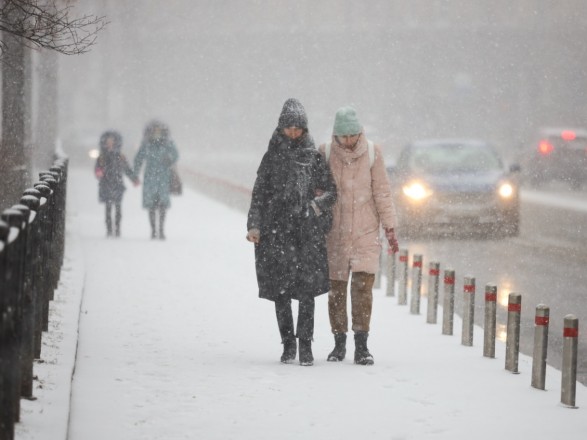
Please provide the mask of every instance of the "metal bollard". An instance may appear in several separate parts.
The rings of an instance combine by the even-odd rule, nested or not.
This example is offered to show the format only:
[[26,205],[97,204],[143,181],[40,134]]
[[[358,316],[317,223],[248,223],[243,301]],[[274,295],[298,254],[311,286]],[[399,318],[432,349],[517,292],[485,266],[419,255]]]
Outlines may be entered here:
[[382,246],[381,251],[379,254],[378,265],[378,269],[375,274],[374,284],[373,285],[373,289],[380,289],[381,287],[381,276],[383,265],[383,248]]
[[531,386],[538,389],[544,390],[545,388],[546,367],[549,321],[549,307],[540,303],[536,308],[535,321],[534,344],[532,370]]
[[578,318],[571,314],[564,317],[563,346],[562,381],[561,386],[561,403],[575,409],[577,361],[578,347],[579,323]]
[[473,346],[474,326],[474,318],[475,296],[475,278],[470,276],[464,278],[463,297],[463,308],[462,331],[462,335],[461,344],[465,346]]
[[410,314],[420,314],[421,285],[422,279],[422,270],[423,256],[420,254],[415,254],[413,257],[412,282],[411,294],[410,309]]
[[522,299],[520,294],[514,293],[510,293],[508,297],[508,314],[507,325],[506,348],[506,357],[505,368],[513,373],[518,374],[519,343],[520,339],[520,325],[521,307]]
[[386,288],[386,296],[395,296],[396,267],[396,254],[392,252],[388,245],[387,251],[386,266],[387,287]]
[[484,357],[495,358],[496,330],[496,320],[497,298],[497,286],[494,284],[487,284],[485,288],[485,302],[484,325],[484,344],[483,355]]
[[444,286],[443,309],[443,319],[442,334],[447,335],[453,335],[454,307],[455,278],[455,271],[451,269],[444,270]]
[[437,314],[438,302],[440,263],[436,262],[430,262],[429,265],[428,290],[427,313],[427,323],[433,324],[437,324]]
[[399,281],[398,304],[401,305],[407,305],[407,291],[408,269],[408,263],[409,251],[406,249],[400,249],[399,254],[399,275],[400,273]]

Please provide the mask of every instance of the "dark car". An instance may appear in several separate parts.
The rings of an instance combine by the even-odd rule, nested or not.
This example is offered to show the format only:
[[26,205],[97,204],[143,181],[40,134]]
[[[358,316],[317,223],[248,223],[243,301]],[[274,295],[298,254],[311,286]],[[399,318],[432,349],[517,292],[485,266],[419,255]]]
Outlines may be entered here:
[[387,169],[395,192],[395,201],[400,231],[412,235],[423,231],[428,227],[448,227],[458,232],[468,227],[474,231],[496,233],[508,236],[516,236],[519,232],[519,198],[517,173],[519,166],[513,165],[509,170],[505,168],[501,158],[493,147],[484,141],[442,139],[418,141],[408,144],[401,152],[396,165]]
[[527,150],[523,152],[520,160],[523,164],[524,180],[529,183],[531,187],[539,188],[553,181],[565,182],[575,189],[579,189],[587,183],[587,130],[581,129],[563,129],[552,128],[541,130],[537,138]]

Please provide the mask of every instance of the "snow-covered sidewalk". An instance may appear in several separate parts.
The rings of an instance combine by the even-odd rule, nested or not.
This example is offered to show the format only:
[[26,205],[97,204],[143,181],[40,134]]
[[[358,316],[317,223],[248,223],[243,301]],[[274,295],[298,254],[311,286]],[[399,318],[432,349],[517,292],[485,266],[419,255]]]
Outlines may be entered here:
[[460,320],[455,317],[455,336],[442,336],[440,325],[425,324],[425,315],[409,315],[409,307],[397,305],[397,298],[385,296],[385,278],[381,290],[375,291],[370,347],[376,362],[371,368],[353,365],[351,337],[348,359],[339,364],[325,361],[333,343],[328,324],[326,295],[317,298],[313,368],[280,364],[281,347],[272,303],[257,298],[252,245],[245,241],[245,215],[187,189],[182,197],[174,198],[168,217],[167,241],[149,240],[147,213],[140,208],[140,191],[129,186],[123,207],[122,238],[106,240],[102,205],[97,204],[97,186],[90,170],[72,170],[70,176],[66,260],[60,287],[51,306],[51,330],[43,337],[43,362],[35,365],[37,401],[22,401],[22,420],[17,426],[17,439],[65,440],[69,426],[68,440],[281,439],[465,439],[582,437],[587,430],[587,390],[577,383],[576,410],[559,405],[561,372],[548,367],[545,392],[530,387],[531,359],[521,354],[517,376],[504,370],[505,345],[497,342],[497,359],[482,358],[482,330],[476,327],[473,348],[460,345]]

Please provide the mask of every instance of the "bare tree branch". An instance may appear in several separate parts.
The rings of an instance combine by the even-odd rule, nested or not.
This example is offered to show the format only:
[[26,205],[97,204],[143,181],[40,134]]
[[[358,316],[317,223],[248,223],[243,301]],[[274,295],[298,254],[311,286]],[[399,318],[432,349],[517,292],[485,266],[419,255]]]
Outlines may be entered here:
[[[104,16],[86,15],[79,17],[72,17],[72,9],[71,2],[67,1],[62,7],[60,0],[0,0],[0,31],[22,38],[31,47],[51,49],[63,54],[70,55],[86,53],[95,43],[98,33],[108,24]],[[0,40],[0,50],[3,50],[4,43]]]

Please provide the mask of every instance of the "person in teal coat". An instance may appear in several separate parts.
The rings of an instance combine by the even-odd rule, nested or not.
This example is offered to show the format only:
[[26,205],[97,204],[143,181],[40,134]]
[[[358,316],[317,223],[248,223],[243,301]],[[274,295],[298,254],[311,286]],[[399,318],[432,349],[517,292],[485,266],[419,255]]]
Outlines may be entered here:
[[[164,225],[167,210],[170,206],[170,190],[171,168],[177,162],[179,155],[176,147],[170,136],[168,127],[160,121],[152,121],[145,128],[143,140],[134,160],[134,175],[138,176],[144,161],[146,165],[143,180],[143,207],[148,210],[151,229],[151,238],[165,240]],[[157,211],[159,211],[159,229],[156,228]]]

